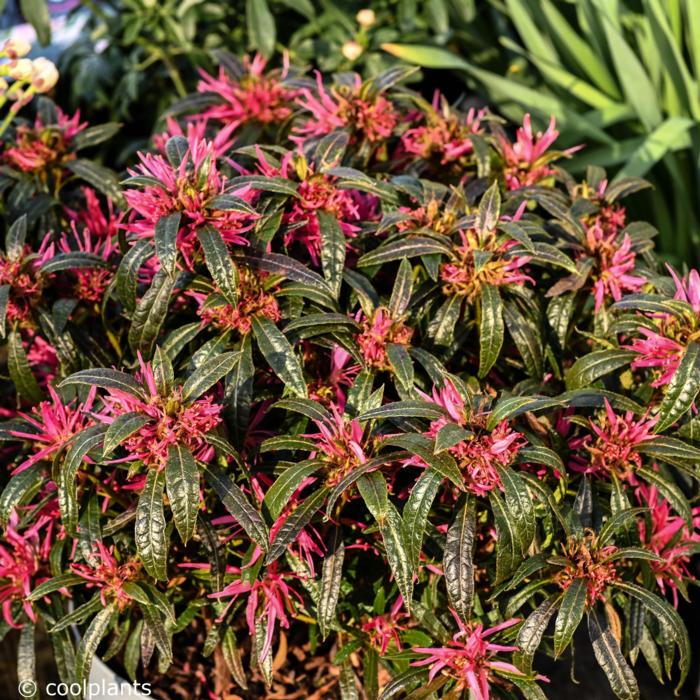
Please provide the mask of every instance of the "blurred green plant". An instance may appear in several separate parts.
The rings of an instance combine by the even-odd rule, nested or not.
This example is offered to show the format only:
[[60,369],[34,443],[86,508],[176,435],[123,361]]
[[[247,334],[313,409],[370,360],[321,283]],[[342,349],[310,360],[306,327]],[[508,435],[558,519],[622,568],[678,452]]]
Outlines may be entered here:
[[660,249],[678,261],[698,261],[700,246],[700,134],[697,127],[700,116],[700,3],[695,0],[642,0],[636,3],[619,0],[490,0],[501,21],[496,23],[507,66],[499,71],[486,70],[474,57],[465,58],[463,48],[452,46],[463,54],[434,47],[390,43],[383,47],[394,56],[425,67],[453,69],[465,73],[472,84],[486,91],[495,109],[517,121],[527,112],[540,117],[542,123],[554,114],[565,147],[584,140],[591,144],[572,160],[571,167],[582,172],[591,163],[616,171],[616,180],[629,176],[645,176],[655,187],[639,205],[660,230]]

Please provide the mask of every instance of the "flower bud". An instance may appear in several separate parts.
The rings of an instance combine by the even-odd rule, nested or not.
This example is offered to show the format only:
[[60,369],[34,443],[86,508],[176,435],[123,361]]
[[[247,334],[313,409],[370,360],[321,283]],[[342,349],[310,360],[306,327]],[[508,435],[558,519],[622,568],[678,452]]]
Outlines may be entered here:
[[27,81],[31,80],[33,72],[33,62],[29,59],[23,58],[21,59],[10,61],[8,74],[12,79],[20,81]]
[[41,57],[34,60],[33,65],[32,84],[39,93],[47,92],[55,86],[58,80],[59,74],[57,69],[54,63],[46,58]]
[[376,23],[376,16],[375,12],[371,9],[363,9],[358,12],[356,16],[356,20],[361,27],[366,29],[372,26]]
[[15,59],[23,57],[27,55],[31,49],[31,44],[26,39],[19,37],[15,38],[10,38],[4,43],[2,51],[11,59]]
[[351,61],[355,61],[363,53],[364,49],[358,42],[354,41],[348,41],[343,44],[341,51],[344,57]]

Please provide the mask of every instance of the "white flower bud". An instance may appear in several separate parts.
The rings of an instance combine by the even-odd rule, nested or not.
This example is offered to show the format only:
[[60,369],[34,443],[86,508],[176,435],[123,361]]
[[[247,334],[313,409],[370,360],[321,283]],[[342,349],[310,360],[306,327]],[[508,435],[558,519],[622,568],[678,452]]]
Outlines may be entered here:
[[30,59],[23,58],[21,59],[10,61],[8,74],[12,79],[19,81],[29,81],[32,77],[34,68],[33,63]]
[[354,41],[348,41],[343,44],[341,51],[344,57],[351,61],[355,61],[363,53],[364,49],[358,42]]
[[31,44],[26,39],[19,37],[15,38],[10,38],[4,43],[2,51],[11,59],[15,59],[23,57],[27,55],[31,49]]
[[366,29],[372,26],[376,23],[376,16],[375,12],[371,9],[363,9],[358,12],[356,16],[356,20],[360,26]]
[[47,92],[55,86],[59,77],[58,71],[54,63],[46,58],[41,57],[34,60],[33,65],[32,84],[39,93]]

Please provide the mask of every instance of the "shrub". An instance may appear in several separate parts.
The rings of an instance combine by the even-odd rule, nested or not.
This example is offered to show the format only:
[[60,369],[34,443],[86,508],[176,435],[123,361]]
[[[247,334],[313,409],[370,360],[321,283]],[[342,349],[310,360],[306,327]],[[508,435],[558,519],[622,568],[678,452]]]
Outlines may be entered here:
[[[430,103],[401,85],[412,69],[395,68],[367,81],[346,72],[334,80],[266,69],[261,58],[239,61],[223,54],[221,71],[201,81],[199,94],[182,102],[149,153],[141,153],[119,192],[100,165],[75,166],[77,144],[60,126],[80,120],[61,116],[49,133],[62,135],[62,157],[14,171],[18,156],[33,154],[18,124],[2,151],[15,191],[47,202],[39,216],[8,216],[0,276],[7,369],[0,434],[9,475],[0,504],[5,534],[0,552],[4,629],[20,627],[20,679],[32,672],[34,625],[47,626],[61,675],[68,682],[86,679],[94,654],[118,660],[127,675],[144,682],[173,672],[223,695],[232,679],[257,698],[273,680],[274,648],[306,643],[340,667],[334,692],[353,699],[359,681],[367,697],[394,698],[420,688],[443,697],[543,697],[535,652],[562,657],[579,625],[585,625],[596,657],[619,698],[639,697],[634,671],[641,654],[657,676],[683,683],[690,664],[688,635],[675,607],[692,579],[687,566],[698,541],[693,502],[699,452],[694,402],[700,388],[700,278],[658,265],[649,224],[627,220],[622,198],[646,186],[634,178],[610,184],[598,167],[578,182],[560,166],[572,151],[555,151],[556,126],[534,133],[528,116],[513,140],[488,110],[463,112],[438,96]],[[204,657],[212,657],[207,673],[186,675]],[[104,193],[75,185],[74,176],[85,176]]]

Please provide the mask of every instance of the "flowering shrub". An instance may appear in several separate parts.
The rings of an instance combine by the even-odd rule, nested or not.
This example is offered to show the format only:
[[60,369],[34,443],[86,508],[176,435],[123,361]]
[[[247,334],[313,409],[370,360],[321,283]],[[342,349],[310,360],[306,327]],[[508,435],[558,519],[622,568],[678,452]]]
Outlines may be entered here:
[[[691,663],[688,635],[676,608],[693,578],[689,564],[699,538],[694,500],[700,451],[695,401],[700,387],[700,277],[664,268],[654,256],[651,226],[627,220],[623,198],[646,185],[635,178],[611,182],[595,167],[578,183],[561,167],[571,151],[555,151],[556,126],[535,134],[528,118],[514,136],[488,111],[462,113],[438,95],[431,103],[401,85],[412,71],[396,68],[366,82],[346,73],[329,80],[267,69],[260,58],[239,63],[226,56],[217,76],[202,75],[199,91],[128,172],[122,192],[93,165],[74,168],[81,134],[105,135],[112,127],[88,127],[56,110],[49,140],[42,135],[48,121],[17,125],[1,151],[16,188],[52,199],[40,215],[9,216],[0,276],[5,366],[1,435],[7,474],[1,501],[0,593],[5,626],[21,628],[20,678],[30,674],[35,623],[48,627],[61,675],[68,682],[85,680],[96,652],[136,680],[166,672],[195,638],[214,670],[197,678],[219,697],[234,683],[259,698],[274,680],[291,639],[332,657],[340,670],[328,696],[397,698],[421,692],[447,698],[545,697],[536,652],[562,657],[580,626],[586,627],[595,656],[620,699],[640,696],[633,670],[642,655],[658,677],[682,685]],[[76,187],[66,170],[103,190]]]

